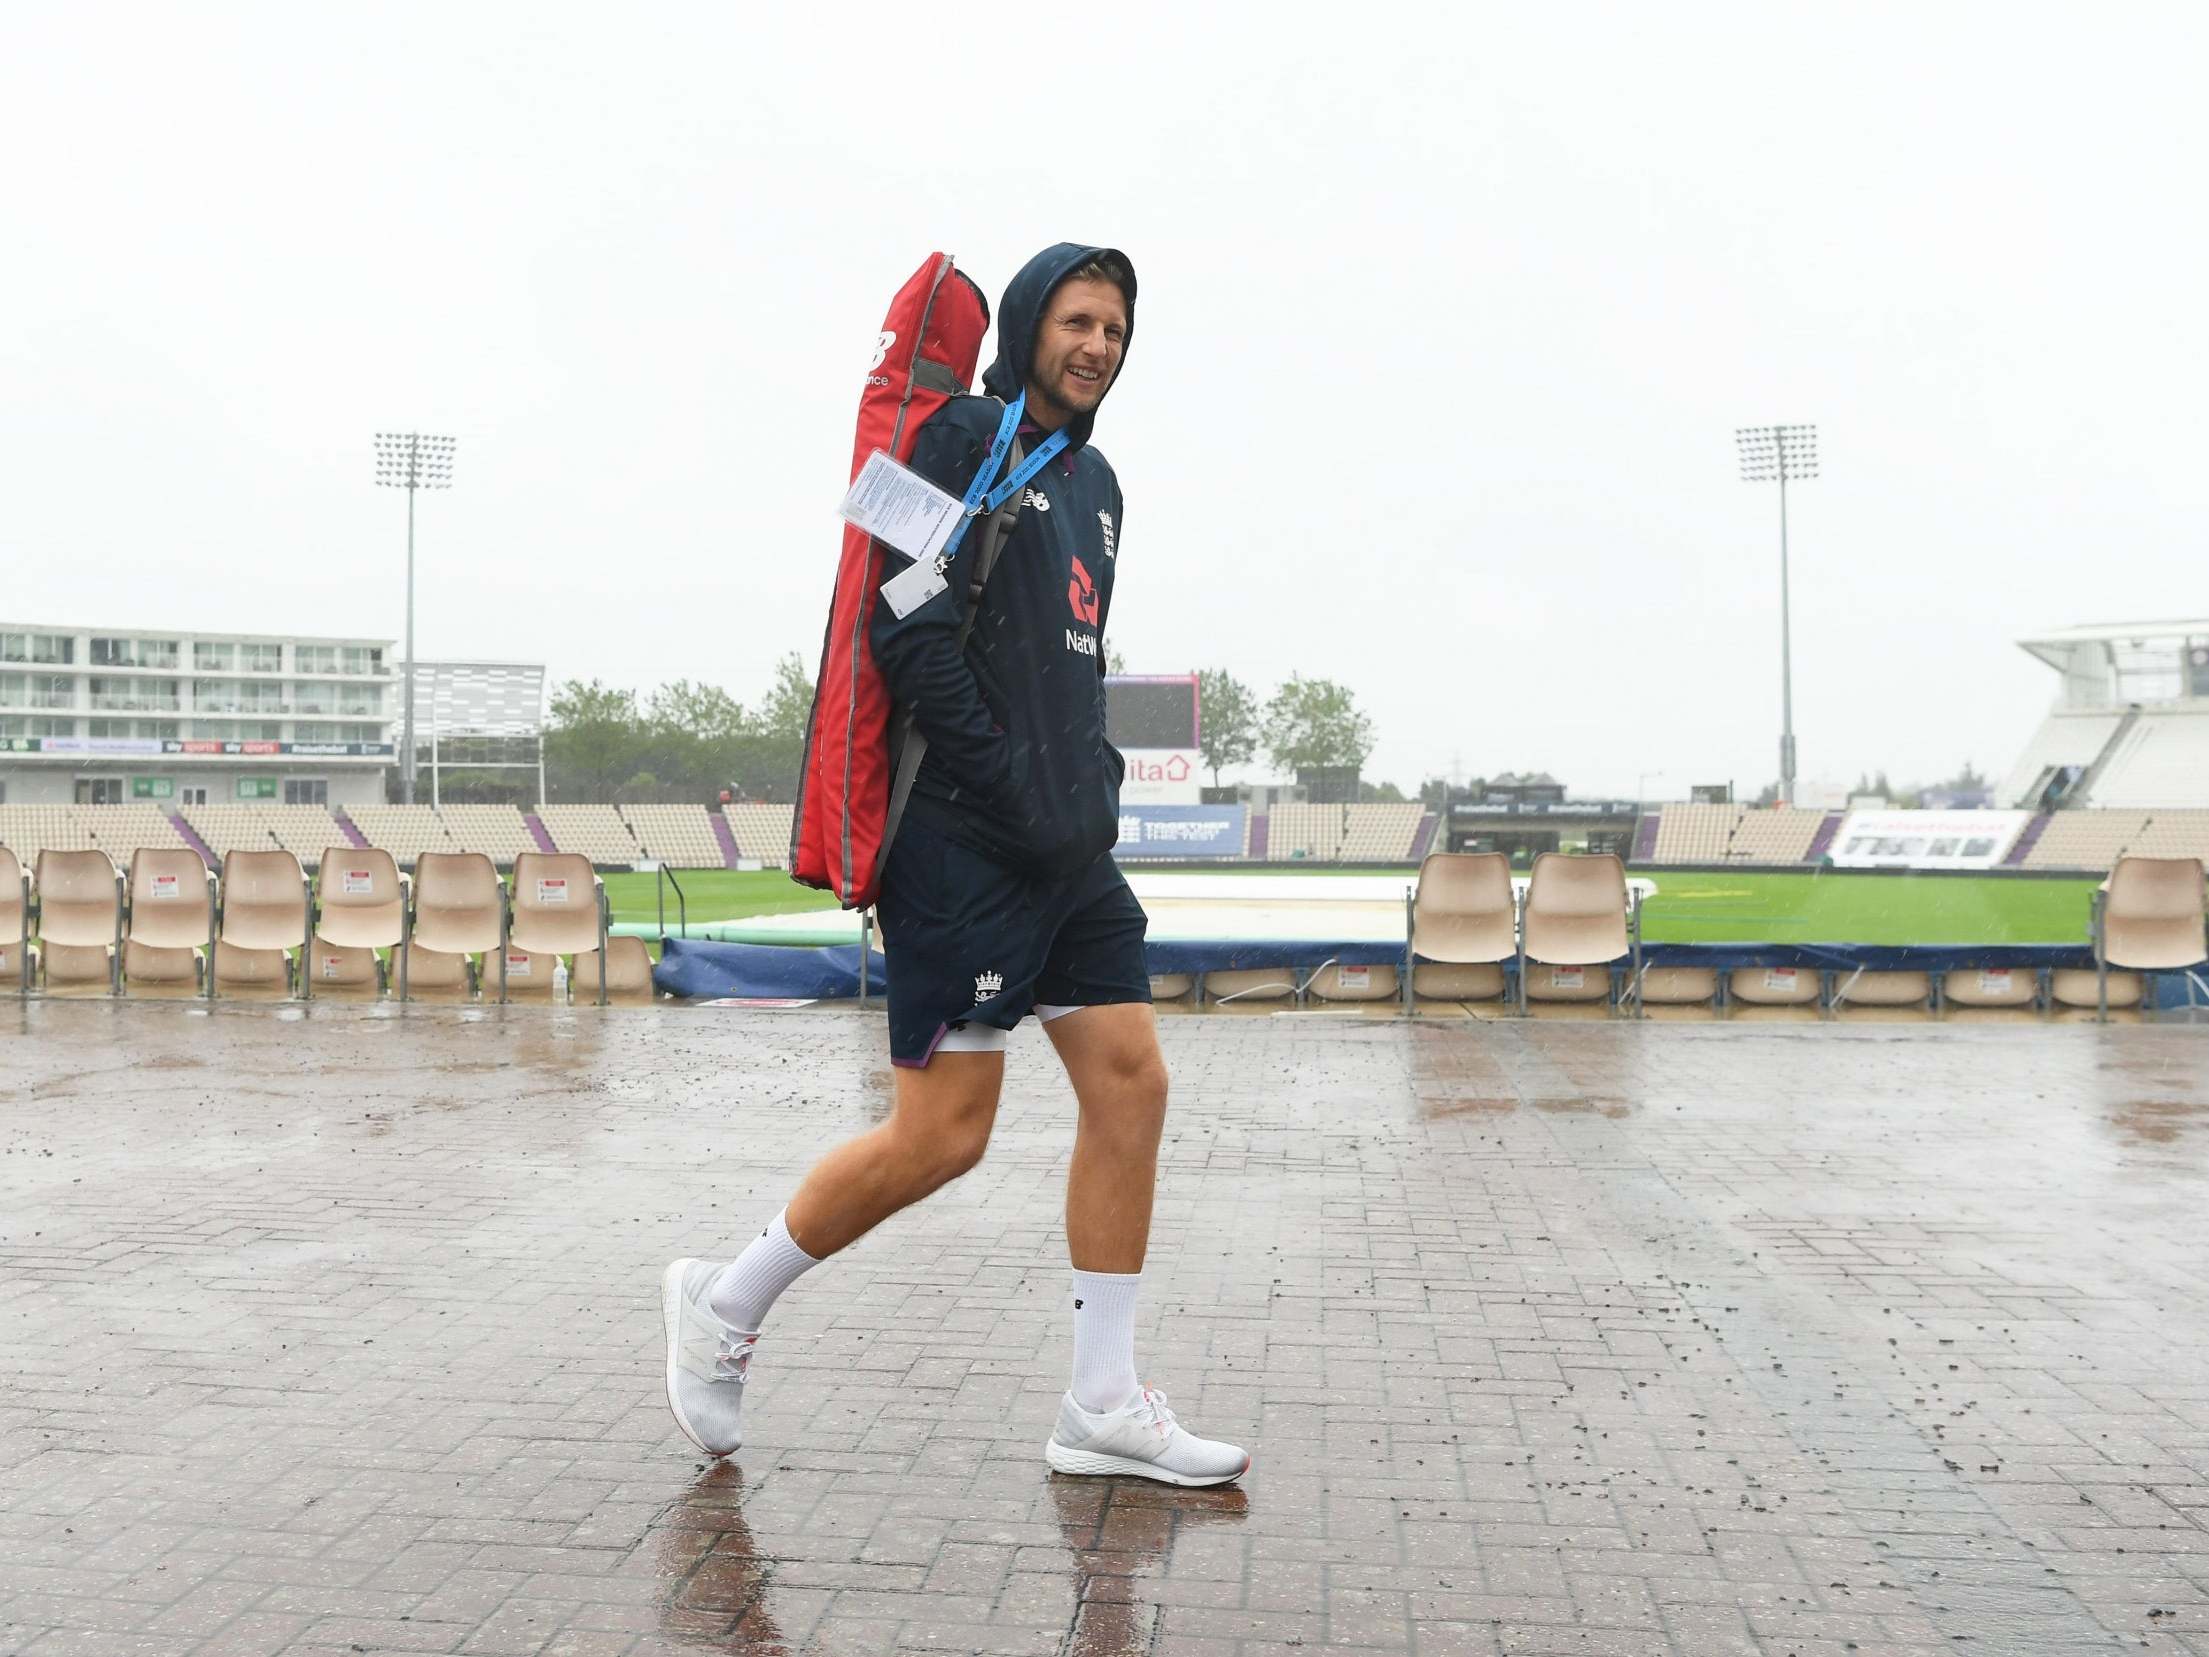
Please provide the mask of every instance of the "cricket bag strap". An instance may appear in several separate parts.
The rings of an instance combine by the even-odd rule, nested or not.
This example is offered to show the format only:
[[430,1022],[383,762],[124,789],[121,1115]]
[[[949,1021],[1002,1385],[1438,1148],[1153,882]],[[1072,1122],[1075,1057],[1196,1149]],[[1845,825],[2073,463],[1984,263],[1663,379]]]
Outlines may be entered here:
[[[968,609],[958,633],[957,650],[962,655],[977,618],[981,597],[994,565],[1015,524],[1026,491],[1017,491],[986,520],[976,556],[968,597]],[[918,770],[927,749],[927,741],[908,711],[900,715],[898,762],[890,794],[876,873],[878,882],[904,814]],[[1017,468],[1023,457],[1023,446],[1017,438],[1012,446],[1008,470]]]

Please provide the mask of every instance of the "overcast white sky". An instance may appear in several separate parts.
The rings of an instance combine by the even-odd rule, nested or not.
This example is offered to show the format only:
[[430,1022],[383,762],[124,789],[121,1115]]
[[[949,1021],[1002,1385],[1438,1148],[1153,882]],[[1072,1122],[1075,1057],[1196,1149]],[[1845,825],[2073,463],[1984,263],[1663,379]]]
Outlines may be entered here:
[[371,433],[409,427],[458,435],[456,487],[421,513],[420,651],[520,658],[638,688],[685,675],[757,697],[779,652],[818,657],[859,381],[890,293],[929,250],[953,250],[993,297],[1028,253],[1059,238],[1123,245],[1143,282],[1135,342],[1097,433],[1129,496],[1111,640],[1136,672],[1225,666],[1263,690],[1294,670],[1349,680],[1378,723],[1373,778],[1545,767],[1585,794],[1774,775],[1778,713],[1776,500],[1736,479],[1735,425],[1816,421],[1827,475],[1793,491],[1796,719],[1805,779],[2005,768],[2056,688],[2012,640],[2066,622],[2209,614],[2207,10],[2200,6],[1848,5],[836,8],[242,5],[17,8],[0,75],[0,614],[13,619],[399,635],[404,498],[372,487]]

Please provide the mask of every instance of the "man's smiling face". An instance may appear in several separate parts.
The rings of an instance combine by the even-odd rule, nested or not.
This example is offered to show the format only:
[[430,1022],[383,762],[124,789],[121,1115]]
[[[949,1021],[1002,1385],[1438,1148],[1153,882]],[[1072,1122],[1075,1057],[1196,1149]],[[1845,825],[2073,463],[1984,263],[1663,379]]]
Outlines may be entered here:
[[1115,377],[1123,354],[1127,330],[1127,306],[1120,288],[1111,282],[1079,277],[1067,279],[1052,293],[1037,332],[1028,390],[1031,411],[1041,424],[1053,427],[1094,411]]

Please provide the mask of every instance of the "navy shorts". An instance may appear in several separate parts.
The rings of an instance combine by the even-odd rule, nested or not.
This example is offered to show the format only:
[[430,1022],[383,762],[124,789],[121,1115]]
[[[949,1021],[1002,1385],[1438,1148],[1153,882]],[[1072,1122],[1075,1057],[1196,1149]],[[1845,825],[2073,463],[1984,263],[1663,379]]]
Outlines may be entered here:
[[1086,1006],[1151,1001],[1145,944],[1147,917],[1109,853],[1063,884],[1038,881],[950,838],[910,813],[900,825],[884,873],[876,908],[887,962],[891,1060],[900,1066],[923,1067],[952,1031],[1008,1031],[1039,1007],[1043,1015]]

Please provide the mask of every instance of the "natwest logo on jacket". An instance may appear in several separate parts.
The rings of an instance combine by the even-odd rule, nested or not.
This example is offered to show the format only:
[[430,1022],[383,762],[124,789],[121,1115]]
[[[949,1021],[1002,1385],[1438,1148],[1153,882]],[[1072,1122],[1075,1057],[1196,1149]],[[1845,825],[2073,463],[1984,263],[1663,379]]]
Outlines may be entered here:
[[1072,576],[1068,589],[1069,604],[1076,619],[1091,627],[1099,624],[1099,600],[1091,575],[1078,557],[1071,560]]

